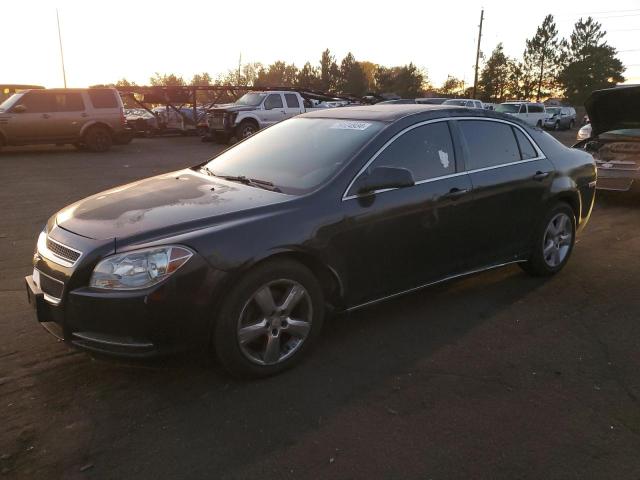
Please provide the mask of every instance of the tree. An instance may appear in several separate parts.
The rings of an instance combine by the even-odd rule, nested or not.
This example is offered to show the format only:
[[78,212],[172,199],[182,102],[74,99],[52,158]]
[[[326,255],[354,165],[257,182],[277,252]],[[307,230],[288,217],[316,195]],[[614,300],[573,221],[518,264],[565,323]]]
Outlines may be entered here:
[[488,102],[503,102],[507,93],[509,88],[510,66],[510,59],[505,55],[502,43],[499,43],[495,48],[483,67],[478,84],[481,100]]
[[404,98],[414,98],[422,96],[423,92],[429,87],[428,76],[426,72],[418,68],[411,62],[410,64],[403,66],[390,67],[378,66],[375,76],[377,90],[382,93],[394,93]]
[[529,56],[531,60],[531,64],[536,66],[537,70],[537,83],[536,100],[540,101],[541,95],[550,93],[555,89],[560,45],[556,26],[552,15],[547,15],[540,26],[538,27],[535,36],[526,41],[526,51],[525,55]]
[[340,70],[339,84],[338,87],[341,92],[356,95],[363,95],[367,89],[367,79],[361,66],[355,59],[354,55],[350,51],[344,58],[341,63]]
[[161,74],[157,72],[150,78],[150,84],[153,86],[183,86],[187,84],[182,77],[174,74]]
[[288,87],[292,87],[297,83],[298,69],[294,64],[287,64],[283,61],[276,61],[265,69],[263,68],[259,71],[254,83],[256,86],[269,87],[279,86]]
[[298,73],[297,81],[296,83],[298,87],[305,89],[321,89],[321,85],[320,72],[317,67],[312,66],[310,62],[306,62],[302,69]]
[[331,54],[329,49],[322,52],[320,63],[320,85],[322,90],[327,91],[332,91],[338,88],[340,77],[340,71],[338,66],[335,61],[335,57]]
[[375,90],[376,86],[375,73],[378,67],[375,63],[368,61],[360,61],[359,63],[366,81],[366,92],[371,92]]
[[560,73],[559,78],[565,97],[574,104],[582,104],[589,94],[594,90],[611,87],[624,81],[623,73],[625,69],[622,63],[617,57],[616,49],[608,45],[604,39],[607,32],[601,29],[601,24],[588,17],[584,22],[581,18],[576,24],[569,40],[563,42],[563,50],[562,55],[563,67]]
[[445,96],[454,96],[458,93],[464,90],[463,84],[462,80],[459,79],[449,74],[445,81],[440,89],[439,88],[439,93]]

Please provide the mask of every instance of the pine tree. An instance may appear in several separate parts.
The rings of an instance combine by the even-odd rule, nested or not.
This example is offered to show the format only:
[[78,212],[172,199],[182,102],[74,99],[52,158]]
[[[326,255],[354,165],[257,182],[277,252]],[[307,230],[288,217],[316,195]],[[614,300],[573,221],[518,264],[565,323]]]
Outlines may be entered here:
[[526,55],[530,57],[532,66],[536,69],[536,100],[539,101],[542,95],[551,93],[555,88],[557,81],[556,82],[558,60],[560,52],[560,44],[557,29],[552,15],[547,15],[544,20],[541,26],[538,27],[535,36],[526,41]]

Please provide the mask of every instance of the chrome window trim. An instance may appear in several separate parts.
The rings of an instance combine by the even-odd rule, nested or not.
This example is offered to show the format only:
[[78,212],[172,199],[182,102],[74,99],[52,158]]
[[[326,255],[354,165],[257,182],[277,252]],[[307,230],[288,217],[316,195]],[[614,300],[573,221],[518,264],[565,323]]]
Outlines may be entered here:
[[[44,241],[41,242],[39,237],[37,248],[38,253],[47,259],[55,263],[68,268],[72,267],[82,258],[83,254],[82,252],[69,246],[55,240],[49,236],[43,231],[40,235],[41,237],[44,236]],[[54,252],[49,249],[46,244],[47,240],[75,252],[79,254],[78,258],[74,262],[70,262],[70,261],[59,256]]]
[[[347,195],[355,182],[363,173],[377,158],[387,147],[401,136],[410,131],[421,126],[435,123],[462,120],[476,120],[503,123],[520,130],[531,143],[538,154],[535,158],[521,160],[498,165],[463,171],[422,180],[415,182],[414,186],[445,179],[473,173],[491,170],[545,159],[546,157],[540,148],[530,135],[520,126],[507,120],[492,118],[475,117],[447,117],[423,121],[410,126],[399,132],[386,142],[365,164],[354,177],[345,190],[342,196],[342,201],[351,200],[361,197],[358,195]],[[376,194],[396,190],[398,188],[389,188],[370,192],[370,194]],[[451,142],[456,142],[453,138]],[[458,161],[456,157],[456,166]]]

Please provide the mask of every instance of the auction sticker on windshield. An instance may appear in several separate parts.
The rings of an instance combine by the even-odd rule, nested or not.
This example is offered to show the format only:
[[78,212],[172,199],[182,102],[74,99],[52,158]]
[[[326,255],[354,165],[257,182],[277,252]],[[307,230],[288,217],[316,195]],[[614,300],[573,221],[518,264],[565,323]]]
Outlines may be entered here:
[[329,128],[334,129],[359,130],[364,130],[371,126],[371,123],[354,121],[339,121],[335,123]]

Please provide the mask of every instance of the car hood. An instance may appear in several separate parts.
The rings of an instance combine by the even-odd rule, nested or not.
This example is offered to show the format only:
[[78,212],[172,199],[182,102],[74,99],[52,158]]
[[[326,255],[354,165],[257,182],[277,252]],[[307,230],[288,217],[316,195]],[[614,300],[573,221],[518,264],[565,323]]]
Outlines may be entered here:
[[586,110],[590,120],[593,129],[592,136],[596,136],[602,133],[614,130],[627,129],[635,129],[640,128],[640,86],[625,86],[594,91],[585,103]]
[[130,241],[151,240],[208,227],[225,221],[236,220],[238,216],[251,217],[250,211],[273,204],[284,202],[292,198],[287,195],[207,176],[188,169],[141,180],[108,190],[81,200],[56,213],[56,223],[62,228],[85,237],[101,240],[115,238],[117,242],[126,239]]
[[220,105],[212,109],[213,112],[232,112],[249,111],[258,109],[258,106],[239,105],[231,103],[232,104],[228,104]]

